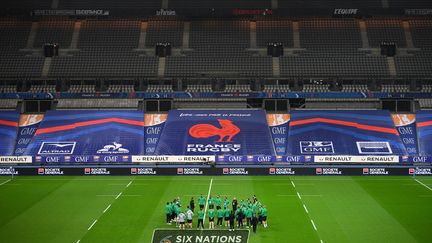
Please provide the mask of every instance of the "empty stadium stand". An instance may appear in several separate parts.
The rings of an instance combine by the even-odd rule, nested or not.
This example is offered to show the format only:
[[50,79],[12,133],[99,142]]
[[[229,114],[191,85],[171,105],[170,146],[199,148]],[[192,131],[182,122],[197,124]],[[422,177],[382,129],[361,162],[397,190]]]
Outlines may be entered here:
[[368,89],[367,85],[357,84],[344,84],[341,91],[344,92],[367,92],[368,90]]
[[188,92],[212,92],[212,86],[210,85],[204,84],[206,85],[196,85],[190,84],[192,85],[187,85],[187,87],[185,91]]
[[73,109],[71,110],[82,109],[96,109],[100,110],[115,109],[130,109],[135,110],[138,108],[138,104],[139,100],[137,99],[59,99],[56,107],[58,110]]
[[[176,16],[164,16],[145,19],[128,18],[114,19],[92,19],[76,20],[62,17],[43,19],[32,21],[16,17],[2,17],[0,21],[1,47],[3,54],[0,58],[0,77],[114,77],[254,77],[320,77],[338,77],[342,76],[363,77],[418,77],[431,75],[431,51],[432,25],[430,20],[421,18],[404,20],[399,17],[376,17],[364,20],[352,19],[339,19],[324,17],[306,17],[295,20],[282,17],[259,17],[255,20],[246,18],[231,20],[214,18],[206,20],[190,20]],[[380,55],[379,48],[382,41],[396,42],[397,47],[401,49],[393,59]],[[286,54],[278,59],[266,55],[266,44],[275,42],[282,43]],[[44,58],[42,54],[42,45],[47,42],[60,44],[60,55],[53,58]],[[172,55],[165,58],[159,58],[154,55],[155,43],[170,43],[173,48]],[[365,30],[361,27],[362,20],[365,24]],[[365,31],[366,40],[362,37]]]

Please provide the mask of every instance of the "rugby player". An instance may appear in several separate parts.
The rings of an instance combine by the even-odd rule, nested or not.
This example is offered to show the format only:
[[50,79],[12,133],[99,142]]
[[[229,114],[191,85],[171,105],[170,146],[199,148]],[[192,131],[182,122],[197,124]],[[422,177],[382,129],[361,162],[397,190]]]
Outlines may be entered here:
[[214,224],[215,210],[212,208],[210,208],[208,212],[209,222],[209,229],[214,229]]
[[219,209],[217,211],[217,218],[218,218],[217,222],[217,226],[222,226],[222,223],[224,215],[224,211],[219,205]]
[[179,229],[181,230],[185,230],[185,218],[186,216],[181,210],[179,214],[178,213],[178,217]]
[[200,229],[201,226],[201,229],[204,229],[204,226],[203,221],[205,213],[204,213],[203,209],[200,209],[198,212],[198,217],[197,215],[198,221],[197,229]]
[[201,194],[199,198],[198,199],[198,203],[200,210],[203,209],[204,209],[205,204],[206,200],[205,197]]

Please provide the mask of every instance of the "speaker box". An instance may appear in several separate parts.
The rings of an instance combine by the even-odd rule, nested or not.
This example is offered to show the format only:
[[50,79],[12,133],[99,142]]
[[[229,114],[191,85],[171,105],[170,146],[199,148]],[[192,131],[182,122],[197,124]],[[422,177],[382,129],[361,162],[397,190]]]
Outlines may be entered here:
[[267,54],[268,56],[277,57],[283,56],[284,53],[283,48],[283,44],[281,43],[268,43],[267,46]]
[[157,43],[155,47],[155,52],[156,56],[161,57],[163,57],[170,56],[172,51],[171,50],[171,44],[169,43]]
[[45,43],[47,44],[44,44],[43,49],[44,47],[44,56],[47,57],[52,57],[56,54],[55,53],[54,45],[49,43]]
[[395,56],[396,54],[397,49],[396,44],[395,42],[381,42],[380,47],[381,51],[381,55],[391,57]]

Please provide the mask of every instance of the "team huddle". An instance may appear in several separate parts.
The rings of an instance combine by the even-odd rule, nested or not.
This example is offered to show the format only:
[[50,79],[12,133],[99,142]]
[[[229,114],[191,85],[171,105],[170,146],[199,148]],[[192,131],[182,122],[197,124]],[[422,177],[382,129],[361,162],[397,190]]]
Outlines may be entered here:
[[[208,200],[201,194],[197,201],[199,208],[195,214],[195,201],[193,196],[185,210],[183,207],[179,196],[171,202],[167,202],[165,209],[166,213],[166,224],[176,223],[180,230],[185,230],[185,228],[193,228],[193,220],[196,214],[197,220],[197,229],[204,229],[204,222],[207,214],[209,225],[209,229],[215,229],[215,219],[217,227],[228,227],[230,231],[234,230],[236,224],[238,229],[252,227],[254,232],[256,232],[257,224],[262,224],[266,229],[267,225],[267,208],[259,201],[255,195],[251,199],[249,198],[245,200],[241,199],[239,202],[235,197],[231,202],[226,196],[223,200],[219,195],[215,197],[209,196]],[[207,209],[206,202],[208,206],[208,211]]]

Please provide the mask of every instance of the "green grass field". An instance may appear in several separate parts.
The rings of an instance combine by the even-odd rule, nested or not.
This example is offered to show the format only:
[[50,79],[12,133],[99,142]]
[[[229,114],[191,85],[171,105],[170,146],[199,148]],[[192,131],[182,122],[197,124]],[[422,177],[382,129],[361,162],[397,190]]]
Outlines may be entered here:
[[10,177],[0,177],[0,242],[106,242],[150,242],[154,228],[166,228],[164,210],[164,204],[178,195],[182,198],[183,204],[188,203],[191,196],[207,195],[212,178],[211,194],[229,195],[229,197],[246,198],[254,194],[268,207],[268,228],[259,227],[256,235],[251,234],[249,243],[277,242],[408,242],[432,242],[432,177],[416,177],[417,181],[411,177],[212,177],[163,176],[159,177],[16,177],[9,182]]

